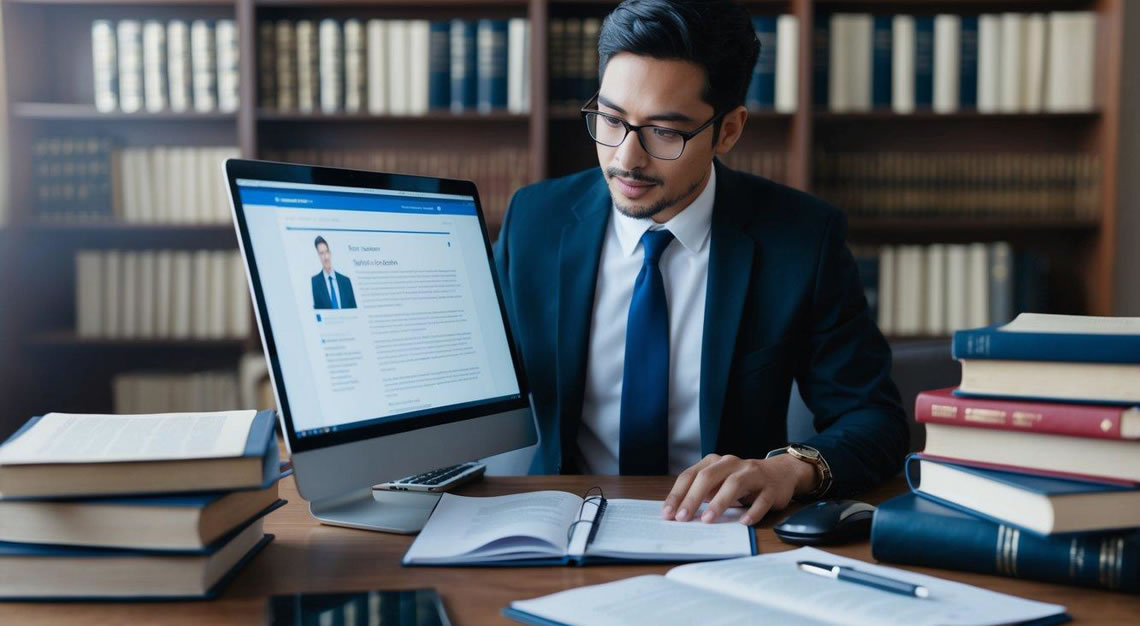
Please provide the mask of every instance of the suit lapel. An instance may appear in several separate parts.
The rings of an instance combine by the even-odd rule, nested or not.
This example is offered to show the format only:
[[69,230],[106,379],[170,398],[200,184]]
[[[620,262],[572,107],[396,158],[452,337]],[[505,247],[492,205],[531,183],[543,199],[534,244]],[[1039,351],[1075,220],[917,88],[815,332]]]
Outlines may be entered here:
[[738,194],[736,174],[717,161],[717,186],[712,220],[700,378],[700,423],[702,455],[712,453],[716,447],[736,340],[750,279],[755,243],[744,227],[749,220],[748,200]]
[[612,200],[603,179],[599,173],[597,184],[571,209],[577,219],[563,227],[559,248],[557,370],[562,466],[568,466],[567,450],[574,449],[583,401],[590,332],[600,254]]

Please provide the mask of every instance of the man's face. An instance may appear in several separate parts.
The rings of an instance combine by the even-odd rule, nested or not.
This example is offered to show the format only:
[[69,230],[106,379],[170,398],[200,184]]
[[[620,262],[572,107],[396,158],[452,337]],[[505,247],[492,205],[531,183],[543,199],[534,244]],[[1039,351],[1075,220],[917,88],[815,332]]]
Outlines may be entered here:
[[322,267],[325,272],[332,272],[331,255],[328,245],[324,243],[319,243],[316,248]]
[[[620,52],[610,59],[605,69],[598,101],[598,110],[622,118],[634,125],[653,125],[686,131],[693,131],[715,115],[714,107],[700,99],[705,80],[703,69],[693,63],[677,60],[663,60]],[[627,216],[639,218],[654,217],[660,222],[666,221],[685,207],[703,190],[714,154],[713,129],[712,125],[690,140],[678,160],[660,160],[649,155],[632,131],[618,147],[597,146],[598,158],[616,208]]]

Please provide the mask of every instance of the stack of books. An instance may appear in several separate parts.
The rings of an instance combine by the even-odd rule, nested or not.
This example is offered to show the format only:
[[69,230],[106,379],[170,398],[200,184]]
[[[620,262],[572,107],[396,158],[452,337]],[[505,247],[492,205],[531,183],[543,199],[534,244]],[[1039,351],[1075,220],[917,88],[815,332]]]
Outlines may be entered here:
[[221,413],[134,415],[86,415],[53,413],[32,419],[0,446],[0,599],[162,599],[212,597],[274,537],[263,532],[263,517],[285,503],[277,497],[281,475],[272,412],[234,411]]
[[886,502],[876,512],[872,530],[872,548],[875,558],[886,561],[980,572],[1133,592],[1140,591],[1140,335],[1140,318],[1109,318],[1023,314],[1009,324],[959,332],[954,335],[954,356],[962,362],[962,381],[958,388],[923,392],[916,401],[916,419],[927,426],[926,450],[908,459],[907,477],[913,492]]

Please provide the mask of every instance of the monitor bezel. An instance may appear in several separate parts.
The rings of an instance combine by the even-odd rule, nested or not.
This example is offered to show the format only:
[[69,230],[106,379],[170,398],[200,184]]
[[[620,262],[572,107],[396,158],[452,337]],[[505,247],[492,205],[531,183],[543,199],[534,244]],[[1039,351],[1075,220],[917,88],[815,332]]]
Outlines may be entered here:
[[[471,181],[268,161],[229,159],[224,163],[233,213],[233,217],[246,267],[263,348],[267,358],[282,424],[291,453],[310,451],[504,413],[528,407],[530,390],[502,294],[499,274],[491,246],[484,214],[475,183]],[[519,391],[518,396],[455,409],[441,408],[440,413],[396,420],[297,437],[258,268],[237,183],[239,179],[368,189],[469,196],[474,199],[478,219]]]

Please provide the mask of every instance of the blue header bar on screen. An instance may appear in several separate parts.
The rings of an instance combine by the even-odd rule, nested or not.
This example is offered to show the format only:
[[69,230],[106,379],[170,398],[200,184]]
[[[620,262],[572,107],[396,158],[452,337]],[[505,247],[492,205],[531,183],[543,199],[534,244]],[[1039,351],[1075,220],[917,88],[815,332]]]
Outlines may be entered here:
[[280,188],[248,187],[240,186],[239,190],[243,204],[295,209],[342,210],[430,215],[477,215],[474,200],[407,196],[389,196],[363,193],[331,192]]

